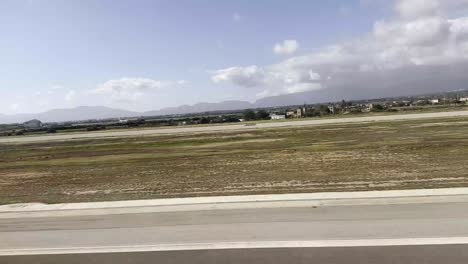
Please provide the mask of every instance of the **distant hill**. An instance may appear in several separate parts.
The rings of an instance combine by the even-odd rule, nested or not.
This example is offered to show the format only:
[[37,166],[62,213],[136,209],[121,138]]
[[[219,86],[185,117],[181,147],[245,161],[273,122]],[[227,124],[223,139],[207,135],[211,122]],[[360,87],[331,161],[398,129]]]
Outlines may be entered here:
[[100,119],[121,117],[125,117],[136,116],[141,115],[141,113],[124,110],[120,109],[112,108],[101,106],[80,106],[80,107],[65,109],[55,109],[40,113],[34,114],[1,115],[0,116],[0,123],[5,123],[24,122],[33,119],[37,119],[43,122],[55,122],[72,121],[94,119]]
[[245,109],[254,107],[254,105],[249,102],[234,100],[229,101],[225,101],[217,103],[199,103],[192,105],[184,105],[176,107],[170,107],[161,109],[156,111],[152,111],[144,112],[143,114],[148,116],[155,115],[181,114],[194,113],[207,112],[214,111],[237,110]]
[[74,108],[62,109],[55,109],[40,113],[34,114],[24,114],[8,115],[0,114],[0,123],[21,123],[33,119],[37,119],[43,122],[53,122],[74,121],[94,119],[100,119],[126,117],[153,116],[161,115],[194,113],[214,111],[235,110],[239,110],[254,107],[250,102],[242,101],[225,101],[218,103],[200,103],[193,105],[184,105],[176,107],[164,108],[156,111],[140,112],[129,111],[121,109],[105,107],[106,106],[82,106]]
[[260,108],[278,106],[322,103],[339,101],[343,99],[348,100],[362,100],[374,98],[379,98],[401,96],[413,96],[419,94],[439,93],[460,90],[460,87],[465,87],[465,84],[468,79],[454,77],[450,85],[443,83],[439,78],[429,77],[424,81],[427,85],[423,88],[416,89],[413,87],[420,87],[415,80],[409,80],[402,82],[387,80],[381,83],[375,83],[375,88],[369,88],[370,80],[363,79],[361,87],[357,81],[357,86],[350,90],[347,84],[335,84],[334,86],[319,90],[292,94],[268,97],[260,99],[253,103],[236,100],[225,101],[217,103],[199,103],[192,105],[183,105],[176,107],[169,107],[154,111],[140,112],[129,111],[121,109],[98,106],[82,106],[74,108],[64,109],[57,109],[35,114],[24,114],[8,115],[0,114],[0,124],[11,123],[19,123],[34,119],[38,119],[44,122],[57,122],[126,117],[152,116],[176,114],[200,113],[205,112],[218,111],[241,110],[251,108]]
[[120,117],[136,116],[140,113],[120,109],[112,108],[101,106],[80,106],[80,107],[68,109],[56,109],[45,112],[38,115],[34,118],[44,121],[42,122],[50,122],[54,121],[58,122],[63,121],[69,121],[93,119],[100,119]]

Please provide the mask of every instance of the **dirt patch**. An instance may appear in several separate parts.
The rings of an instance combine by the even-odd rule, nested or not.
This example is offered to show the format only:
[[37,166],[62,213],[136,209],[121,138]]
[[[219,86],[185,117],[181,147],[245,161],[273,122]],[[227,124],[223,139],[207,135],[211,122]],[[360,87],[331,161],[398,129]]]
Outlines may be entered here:
[[462,121],[458,122],[446,122],[428,123],[415,125],[411,125],[412,128],[431,127],[444,126],[462,125],[464,125],[468,124],[468,121]]
[[198,146],[195,147],[198,148],[209,148],[225,146],[234,145],[244,144],[257,143],[265,143],[279,141],[284,139],[252,139],[250,140],[246,140],[230,142],[218,143],[210,143]]

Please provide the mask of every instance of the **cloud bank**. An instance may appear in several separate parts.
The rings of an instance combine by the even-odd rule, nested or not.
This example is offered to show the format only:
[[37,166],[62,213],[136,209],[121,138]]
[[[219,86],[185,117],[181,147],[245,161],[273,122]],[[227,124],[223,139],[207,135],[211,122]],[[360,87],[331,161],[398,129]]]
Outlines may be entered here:
[[[420,73],[436,68],[440,71],[453,71],[453,65],[464,68],[468,59],[468,16],[457,16],[460,10],[468,10],[468,0],[400,0],[395,3],[395,15],[392,19],[376,21],[371,32],[358,38],[346,42],[333,44],[316,52],[290,58],[276,64],[262,66],[252,65],[245,67],[237,66],[215,71],[211,78],[214,83],[230,83],[256,92],[258,97],[264,97],[272,95],[287,94],[329,88],[346,85],[351,89],[358,85],[378,85],[378,80],[389,80],[390,75],[395,80],[412,79],[407,74],[412,71]],[[275,53],[286,54],[295,50],[294,45],[284,42],[274,46]],[[443,72],[442,76],[451,76]],[[368,80],[362,83],[358,80]],[[428,77],[421,74],[421,78]],[[452,80],[448,79],[443,81],[449,82]],[[414,89],[419,90],[420,86]]]
[[104,95],[109,96],[112,101],[131,102],[137,101],[146,95],[147,93],[156,92],[166,88],[174,87],[179,85],[183,85],[187,82],[185,80],[171,81],[165,81],[155,80],[147,78],[126,78],[109,80],[97,86],[92,92],[92,93]]

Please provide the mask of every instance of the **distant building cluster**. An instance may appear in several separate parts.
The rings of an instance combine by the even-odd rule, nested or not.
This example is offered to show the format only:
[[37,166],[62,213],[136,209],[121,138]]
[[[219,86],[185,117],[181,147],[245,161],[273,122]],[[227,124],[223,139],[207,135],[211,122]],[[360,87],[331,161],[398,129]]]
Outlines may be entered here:
[[345,101],[323,104],[307,105],[292,107],[278,107],[270,109],[270,119],[275,120],[288,118],[289,119],[311,117],[326,115],[357,113],[363,113],[389,111],[392,112],[418,107],[444,105],[468,105],[468,96],[458,96],[440,96],[436,97],[432,96],[428,96],[408,97],[390,100],[386,99],[381,99],[349,102]]
[[286,115],[284,115],[272,113],[271,115],[270,113],[270,118],[273,120],[277,120],[286,119]]
[[44,123],[36,118],[20,124],[0,124],[0,136],[17,136],[29,133],[55,133],[59,131],[90,131],[136,127],[150,127],[179,126],[203,124],[229,123],[262,120],[275,120],[294,119],[335,115],[357,114],[375,112],[393,112],[415,110],[426,108],[453,107],[463,107],[468,106],[468,90],[460,90],[462,91],[430,95],[398,97],[369,100],[342,101],[318,104],[308,104],[289,106],[270,107],[254,109],[214,111],[209,112],[158,116],[132,117],[111,118],[98,120],[94,119],[90,120]]

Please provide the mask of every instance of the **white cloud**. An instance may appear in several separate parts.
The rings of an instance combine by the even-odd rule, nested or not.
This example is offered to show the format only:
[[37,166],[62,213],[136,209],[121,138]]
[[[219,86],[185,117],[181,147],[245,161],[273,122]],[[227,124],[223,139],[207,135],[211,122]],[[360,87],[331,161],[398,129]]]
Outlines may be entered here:
[[313,81],[319,81],[321,78],[320,74],[316,73],[312,71],[309,71],[310,80]]
[[322,87],[320,83],[297,83],[297,84],[287,87],[287,93],[297,93],[315,90],[321,89]]
[[397,3],[396,8],[401,17],[409,19],[417,18],[427,16],[432,16],[437,15],[440,9],[440,2],[437,0],[401,0]]
[[72,101],[75,97],[76,96],[76,92],[74,90],[70,90],[66,93],[65,98],[65,100],[68,102]]
[[236,14],[235,12],[232,16],[232,20],[235,22],[240,22],[242,18],[241,15],[236,12]]
[[254,87],[260,85],[264,82],[264,78],[265,78],[263,70],[256,66],[252,65],[247,67],[233,67],[216,71],[212,78],[211,78],[213,82],[218,83],[225,81],[229,81],[234,83],[240,86],[247,87]]
[[257,97],[262,97],[290,93],[302,92],[319,89],[321,88],[321,84],[318,82],[321,78],[319,74],[310,70],[308,71],[303,71],[289,70],[281,65],[277,65],[264,68],[261,68],[255,65],[245,67],[234,67],[215,71],[212,77],[212,81],[215,83],[230,82],[241,87],[252,88],[259,88],[263,89],[262,91],[257,93]]
[[377,41],[388,46],[405,46],[410,47],[414,46],[418,47],[435,45],[447,39],[450,33],[450,24],[448,20],[437,17],[429,17],[427,18],[423,18],[403,23],[399,22],[390,23],[380,22],[375,23],[374,28],[374,35]]
[[46,93],[49,95],[55,94],[57,92],[64,89],[64,87],[60,85],[54,85],[49,88],[51,89],[48,89]]
[[[308,91],[327,87],[329,83],[345,83],[349,86],[353,86],[350,76],[366,74],[370,78],[384,75],[390,71],[410,67],[425,67],[447,65],[463,62],[468,62],[468,16],[456,17],[450,16],[454,11],[454,6],[461,6],[467,4],[468,0],[401,0],[396,2],[397,15],[394,19],[377,21],[374,25],[372,32],[347,42],[338,43],[324,48],[316,52],[300,56],[293,57],[276,64],[264,66],[232,67],[214,72],[212,79],[215,83],[230,82],[239,86],[254,89],[259,97],[272,95]],[[276,44],[274,49],[275,53],[286,54],[297,49],[293,43],[289,44],[285,42]]]
[[299,47],[299,43],[295,40],[285,40],[281,43],[276,43],[273,48],[273,52],[277,54],[283,55],[287,55],[292,54],[297,51],[297,50]]
[[109,80],[99,85],[92,92],[96,94],[100,94],[110,96],[110,99],[116,101],[135,101],[142,97],[147,93],[157,91],[159,91],[164,88],[172,87],[185,84],[185,80],[171,81],[162,81],[145,78],[123,78],[119,79]]

